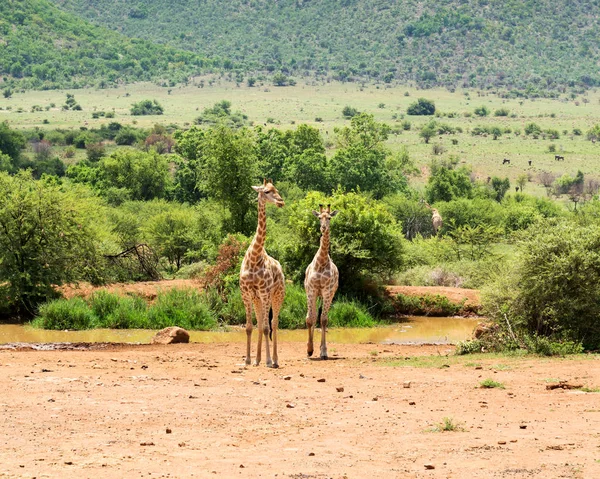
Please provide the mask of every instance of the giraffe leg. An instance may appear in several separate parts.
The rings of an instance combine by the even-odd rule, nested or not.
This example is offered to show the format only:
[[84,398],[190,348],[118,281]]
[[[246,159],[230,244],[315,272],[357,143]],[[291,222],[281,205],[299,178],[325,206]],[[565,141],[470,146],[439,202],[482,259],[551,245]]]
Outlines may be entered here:
[[272,317],[273,359],[273,363],[272,368],[279,368],[278,359],[277,341],[278,337],[278,319],[280,310],[283,303],[285,292],[285,286],[283,286],[281,291],[276,292],[273,298],[272,303]]
[[316,312],[316,303],[317,299],[316,294],[312,293],[307,293],[307,314],[306,321],[308,332],[307,355],[309,357],[311,357],[313,353],[313,339],[314,331],[316,320],[317,313]]
[[246,316],[246,324],[247,344],[247,348],[245,362],[246,365],[250,365],[251,361],[251,339],[253,327],[252,318],[252,300],[250,296],[243,294],[242,296],[245,308]]
[[262,346],[262,330],[264,321],[263,312],[263,305],[261,300],[258,297],[254,302],[255,314],[257,319],[258,339],[257,349],[255,362],[253,364],[254,366],[258,366],[261,360]]
[[262,326],[262,332],[264,336],[265,343],[266,363],[266,367],[272,367],[273,364],[272,361],[269,343],[269,334],[270,330],[269,325],[269,315],[271,307],[268,301],[267,303],[263,303],[262,311],[263,315]]
[[328,359],[327,349],[326,342],[326,333],[328,322],[328,314],[333,298],[332,294],[326,298],[324,295],[323,299],[323,303],[320,321],[321,325],[321,336],[320,355],[321,359],[325,360]]

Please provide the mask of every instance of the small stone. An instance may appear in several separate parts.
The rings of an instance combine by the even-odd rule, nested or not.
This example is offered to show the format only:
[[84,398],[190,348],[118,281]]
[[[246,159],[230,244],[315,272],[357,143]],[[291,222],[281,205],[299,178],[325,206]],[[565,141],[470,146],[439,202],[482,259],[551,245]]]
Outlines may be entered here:
[[287,406],[285,407],[290,408],[295,408],[295,405],[291,403],[289,403],[285,405]]
[[510,440],[511,443],[515,443],[519,440],[515,439]]
[[431,470],[435,469],[435,466],[433,464],[427,463],[425,464],[424,465],[425,469]]
[[141,441],[140,446],[153,446],[156,445],[152,442],[142,442]]
[[405,388],[410,388],[411,386],[411,381],[404,381],[403,386]]
[[506,443],[506,441],[502,440],[497,442],[499,443],[497,444],[501,445],[505,445]]
[[291,380],[292,376],[287,375],[289,376],[284,376],[283,379],[286,380]]
[[326,382],[326,379],[325,378],[321,378],[316,381],[322,383]]
[[519,426],[521,430],[522,429],[526,429],[527,427],[527,425],[523,424]]
[[314,452],[310,452],[309,454],[308,452],[308,456],[315,456],[315,453]]
[[186,443],[185,442],[182,442],[178,443],[178,446],[181,447],[185,447],[186,445]]
[[336,387],[336,391],[339,392],[344,392],[344,387]]
[[477,370],[481,370],[484,368],[481,366],[476,366],[475,369]]
[[411,401],[407,404],[412,405],[416,405],[416,402],[415,401]]
[[67,465],[73,465],[73,462],[71,461],[65,461],[64,464]]
[[246,467],[242,464],[240,464],[239,468],[244,468]]
[[166,428],[166,434],[171,434],[172,432],[173,431],[169,428]]
[[47,402],[51,402],[51,403],[55,402],[55,400],[51,398],[47,400],[49,401]]
[[378,401],[378,397],[375,397],[371,400],[375,402]]

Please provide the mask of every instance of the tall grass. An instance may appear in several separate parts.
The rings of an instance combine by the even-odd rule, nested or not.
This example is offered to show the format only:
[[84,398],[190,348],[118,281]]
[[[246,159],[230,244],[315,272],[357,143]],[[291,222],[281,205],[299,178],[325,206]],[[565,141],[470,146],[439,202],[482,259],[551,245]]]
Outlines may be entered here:
[[[214,289],[201,292],[194,289],[173,289],[159,293],[155,302],[149,305],[139,296],[122,296],[104,291],[95,292],[86,300],[78,297],[70,299],[60,299],[48,302],[41,306],[37,317],[31,322],[32,326],[43,329],[60,330],[80,330],[96,328],[125,329],[160,329],[170,326],[177,326],[191,330],[207,330],[216,329],[219,324],[232,325],[245,324],[245,310],[239,288],[236,288],[223,298]],[[340,297],[335,299],[329,313],[329,327],[374,327],[377,323],[363,304]],[[303,288],[297,285],[287,285],[285,301],[279,315],[279,328],[284,329],[297,329],[304,328],[307,309],[306,295]]]

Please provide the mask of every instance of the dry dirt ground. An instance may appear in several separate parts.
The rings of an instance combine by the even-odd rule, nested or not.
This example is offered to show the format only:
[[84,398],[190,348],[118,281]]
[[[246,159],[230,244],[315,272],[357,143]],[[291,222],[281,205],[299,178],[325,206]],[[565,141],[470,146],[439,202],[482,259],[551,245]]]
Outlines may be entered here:
[[[329,344],[332,361],[306,360],[304,344],[280,343],[280,370],[243,366],[244,345],[224,343],[159,346],[111,346],[79,351],[0,350],[0,478],[256,478],[591,478],[600,478],[600,393],[545,388],[550,383],[562,379],[594,389],[600,387],[600,357],[593,355],[562,359],[516,358],[495,356],[451,357],[452,347],[359,344]],[[504,384],[505,389],[481,389],[478,384],[488,378]],[[441,431],[444,419],[458,430]]]

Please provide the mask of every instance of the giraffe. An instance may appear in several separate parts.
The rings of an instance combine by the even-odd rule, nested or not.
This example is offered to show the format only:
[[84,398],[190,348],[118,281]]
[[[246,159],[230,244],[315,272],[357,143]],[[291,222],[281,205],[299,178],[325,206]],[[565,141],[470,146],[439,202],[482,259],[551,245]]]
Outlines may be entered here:
[[[251,186],[258,194],[258,224],[255,236],[244,257],[240,272],[240,287],[245,308],[246,316],[247,349],[245,362],[248,366],[251,362],[251,339],[253,326],[252,311],[253,305],[259,332],[256,359],[253,365],[258,366],[261,360],[262,338],[261,332],[265,339],[266,361],[267,367],[278,368],[277,339],[278,317],[285,295],[285,283],[284,276],[280,263],[268,255],[264,248],[266,233],[266,202],[273,203],[279,207],[284,207],[284,202],[272,182],[265,179],[262,186]],[[271,359],[269,344],[269,332],[272,332],[273,348],[273,358]]]
[[307,355],[312,357],[313,351],[313,340],[314,330],[317,318],[317,297],[322,297],[322,308],[319,312],[321,327],[321,337],[320,356],[322,360],[328,359],[326,341],[326,330],[328,322],[328,314],[333,298],[338,287],[339,276],[338,269],[329,256],[330,234],[330,219],[338,214],[338,210],[332,212],[328,204],[326,209],[320,204],[320,211],[311,212],[320,219],[320,228],[322,235],[320,241],[320,246],[313,260],[306,270],[304,284],[307,296],[307,314],[306,321],[308,332]]
[[438,232],[442,227],[443,223],[442,217],[437,209],[433,208],[426,202],[425,203],[426,207],[431,210],[432,214],[432,222],[434,234],[434,236],[437,236]]

